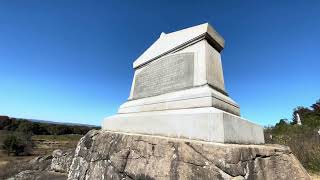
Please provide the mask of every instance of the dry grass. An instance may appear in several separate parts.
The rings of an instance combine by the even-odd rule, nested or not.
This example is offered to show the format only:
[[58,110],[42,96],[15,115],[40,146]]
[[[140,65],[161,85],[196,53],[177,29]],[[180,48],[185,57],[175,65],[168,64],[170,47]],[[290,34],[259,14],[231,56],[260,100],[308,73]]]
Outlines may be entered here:
[[2,154],[0,156],[0,179],[4,179],[9,177],[15,174],[24,170],[31,169],[30,165],[27,163],[32,159],[36,157],[34,156],[9,156]]

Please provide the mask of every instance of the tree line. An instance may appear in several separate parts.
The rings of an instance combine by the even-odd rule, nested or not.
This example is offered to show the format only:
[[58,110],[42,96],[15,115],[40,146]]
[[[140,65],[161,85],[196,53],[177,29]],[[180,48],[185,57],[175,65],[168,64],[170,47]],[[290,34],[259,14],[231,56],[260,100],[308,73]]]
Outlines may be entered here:
[[0,130],[3,130],[20,132],[28,134],[37,135],[53,135],[74,134],[78,134],[82,135],[86,134],[89,130],[93,129],[97,129],[100,127],[92,127],[81,125],[72,125],[58,124],[46,123],[38,122],[34,122],[24,119],[12,118],[5,116],[0,116]]
[[31,138],[34,135],[55,135],[76,134],[83,135],[87,133],[90,129],[99,129],[99,127],[93,127],[76,125],[54,124],[50,123],[34,122],[24,119],[11,118],[7,116],[0,116],[0,129],[3,132],[10,132],[2,138],[2,147],[8,154],[8,155],[12,154],[16,155],[28,155],[32,153],[33,147],[34,145]]

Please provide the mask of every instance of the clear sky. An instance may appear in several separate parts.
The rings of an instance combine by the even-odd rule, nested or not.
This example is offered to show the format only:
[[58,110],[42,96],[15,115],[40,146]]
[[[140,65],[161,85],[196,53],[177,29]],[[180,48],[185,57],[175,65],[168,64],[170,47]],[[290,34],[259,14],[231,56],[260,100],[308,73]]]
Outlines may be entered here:
[[242,1],[238,0],[222,1],[130,1],[115,1],[27,0],[0,0],[0,114],[18,117],[66,122],[83,123],[99,125],[104,117],[114,114],[121,103],[125,102],[128,96],[133,76],[132,62],[158,38],[161,32],[170,32],[207,22],[214,26],[227,42],[222,55],[222,60],[227,91],[234,100],[240,104],[242,116],[262,125],[274,124],[281,118],[291,118],[292,109],[299,105],[308,106],[320,98],[320,1],[277,1]]

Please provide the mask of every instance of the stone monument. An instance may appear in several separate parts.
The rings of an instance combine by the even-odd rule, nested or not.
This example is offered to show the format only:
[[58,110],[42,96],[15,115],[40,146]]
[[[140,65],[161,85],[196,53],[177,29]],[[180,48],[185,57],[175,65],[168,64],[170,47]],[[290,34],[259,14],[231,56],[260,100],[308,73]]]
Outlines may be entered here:
[[91,179],[112,179],[116,180],[125,179],[129,180],[146,179],[150,180],[223,179],[227,180],[234,179],[280,180],[284,179],[311,179],[307,172],[292,153],[288,147],[276,145],[262,145],[264,139],[263,128],[240,117],[239,107],[227,94],[224,85],[220,53],[224,46],[224,40],[208,23],[197,26],[167,34],[162,33],[158,40],[139,57],[133,64],[135,71],[130,94],[128,101],[121,105],[117,114],[104,120],[102,126],[102,130],[92,130],[80,139],[69,171],[68,180]]
[[225,89],[221,57],[221,52],[224,48],[224,39],[207,23],[167,34],[161,33],[160,37],[132,64],[135,71],[130,93],[128,101],[121,105],[116,115],[105,118],[102,124],[102,129],[114,132],[120,132],[136,134],[141,134],[198,140],[223,143],[262,144],[264,141],[263,128],[240,117],[240,109],[238,104],[229,97]]

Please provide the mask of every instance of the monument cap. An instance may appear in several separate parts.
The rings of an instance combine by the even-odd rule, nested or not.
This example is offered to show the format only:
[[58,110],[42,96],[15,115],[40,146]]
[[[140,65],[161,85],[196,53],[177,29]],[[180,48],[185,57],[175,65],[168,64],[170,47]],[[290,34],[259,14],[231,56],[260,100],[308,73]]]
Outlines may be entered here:
[[195,26],[178,31],[166,34],[161,32],[161,35],[142,55],[135,60],[133,64],[133,68],[137,68],[141,66],[165,55],[175,51],[186,47],[193,43],[203,39],[206,39],[211,46],[215,48],[219,52],[223,51],[224,45],[224,40],[221,35],[219,35],[217,31],[211,26],[207,23]]

